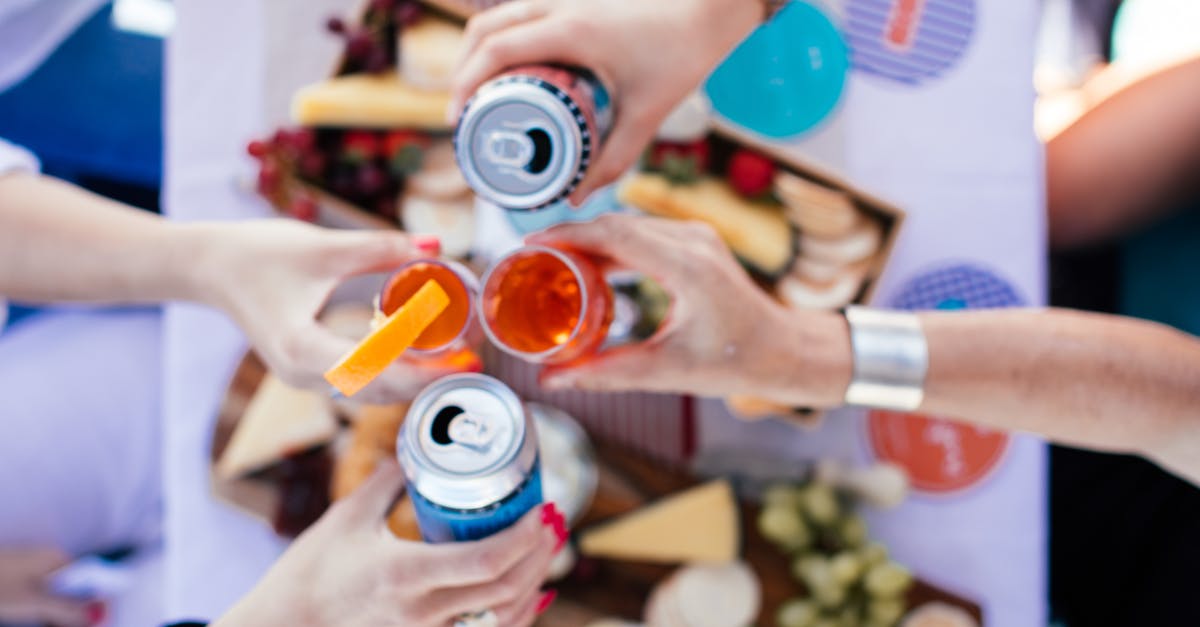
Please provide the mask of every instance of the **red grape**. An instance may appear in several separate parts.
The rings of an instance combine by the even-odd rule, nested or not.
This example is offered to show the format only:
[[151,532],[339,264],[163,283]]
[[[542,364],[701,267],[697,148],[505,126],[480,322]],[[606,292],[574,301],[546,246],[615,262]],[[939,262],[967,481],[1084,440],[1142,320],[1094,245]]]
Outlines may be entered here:
[[375,213],[380,216],[390,219],[395,219],[398,217],[397,204],[395,198],[389,196],[381,198],[376,202],[375,209]]
[[364,196],[371,196],[380,192],[387,185],[387,177],[379,168],[371,164],[367,164],[360,168],[357,178],[357,189],[358,193]]
[[256,158],[261,158],[267,155],[271,148],[268,143],[260,140],[252,140],[247,146],[247,152],[252,156]]
[[422,8],[419,3],[411,0],[404,0],[395,8],[395,20],[402,26],[410,26],[419,21],[423,13]]
[[306,194],[297,196],[293,199],[289,208],[289,214],[296,218],[307,222],[311,222],[315,221],[318,215],[318,206],[315,200]]
[[359,30],[349,37],[346,47],[346,53],[350,58],[358,60],[365,60],[376,49],[377,45],[370,33],[364,30]]
[[264,195],[269,195],[273,194],[278,190],[282,180],[282,173],[278,164],[273,160],[264,160],[261,165],[258,176],[257,185],[258,191]]
[[730,160],[727,173],[727,177],[733,188],[745,197],[755,197],[765,193],[771,189],[775,170],[774,162],[765,155],[746,149],[741,149],[734,153]]
[[346,31],[346,25],[344,20],[338,17],[330,17],[326,23],[326,29],[330,32],[336,34],[344,34]]
[[327,162],[325,155],[317,152],[308,152],[301,156],[298,166],[302,175],[310,179],[320,179],[324,173]]
[[386,71],[390,64],[390,60],[386,51],[380,47],[375,47],[367,57],[364,63],[364,69],[370,73],[380,73]]
[[392,8],[395,4],[395,0],[371,0],[371,9],[377,11],[384,12]]
[[380,141],[376,133],[368,131],[347,131],[342,139],[342,151],[348,157],[355,160],[368,160],[373,159],[379,155]]

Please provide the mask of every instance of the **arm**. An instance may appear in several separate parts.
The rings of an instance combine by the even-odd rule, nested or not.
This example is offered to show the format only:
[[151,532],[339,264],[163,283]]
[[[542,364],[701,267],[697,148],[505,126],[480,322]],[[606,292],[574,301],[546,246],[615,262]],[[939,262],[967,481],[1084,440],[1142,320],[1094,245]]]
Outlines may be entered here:
[[[1107,450],[1139,452],[1200,484],[1200,339],[1155,324],[1130,319],[1057,310],[1024,310],[920,314],[931,353],[923,412],[961,418],[999,429],[1031,431],[1059,441]],[[601,389],[647,389],[712,396],[753,395],[795,406],[835,406],[841,403],[851,376],[852,360],[848,326],[841,314],[790,310],[767,297],[751,281],[711,230],[701,225],[611,215],[589,224],[559,226],[536,239],[548,243],[561,242],[611,259],[655,277],[673,295],[672,311],[663,329],[645,343],[605,353],[586,363],[546,371],[547,386]]]
[[[349,276],[395,268],[420,253],[437,254],[437,240],[412,240],[400,233],[331,231],[287,220],[234,223],[172,223],[49,178],[29,175],[0,176],[0,293],[18,300],[131,303],[185,300],[220,308],[236,321],[273,372],[294,385],[326,389],[321,373],[353,347],[353,342],[320,325],[316,320],[334,289]],[[390,402],[410,398],[427,382],[449,372],[443,368],[410,366],[399,362],[362,393],[364,402]]]
[[1200,179],[1194,175],[1200,165],[1200,57],[1159,71],[1112,94],[1048,142],[1046,149],[1048,203],[1051,243],[1057,247],[1070,247],[1102,241],[1148,222],[1200,193]]

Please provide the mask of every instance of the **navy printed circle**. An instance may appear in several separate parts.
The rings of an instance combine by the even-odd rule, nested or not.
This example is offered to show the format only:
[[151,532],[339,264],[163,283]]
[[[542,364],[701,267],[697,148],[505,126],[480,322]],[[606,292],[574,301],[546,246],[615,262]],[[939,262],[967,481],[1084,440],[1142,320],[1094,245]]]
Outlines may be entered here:
[[851,64],[855,69],[913,86],[941,76],[958,62],[968,47],[975,30],[976,18],[976,0],[848,0],[846,7],[845,37],[850,50]]
[[1010,284],[992,273],[976,266],[963,264],[946,267],[923,274],[905,284],[891,304],[896,308],[905,310],[958,309],[981,309],[1011,307],[1024,305],[1025,301]]

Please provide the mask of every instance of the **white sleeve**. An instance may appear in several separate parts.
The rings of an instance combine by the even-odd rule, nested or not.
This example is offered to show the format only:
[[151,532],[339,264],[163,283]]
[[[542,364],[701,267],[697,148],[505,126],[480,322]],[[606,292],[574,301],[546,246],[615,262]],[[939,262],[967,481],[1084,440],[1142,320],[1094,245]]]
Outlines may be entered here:
[[31,153],[23,148],[0,139],[0,175],[16,172],[36,172],[40,170],[40,164],[37,158]]

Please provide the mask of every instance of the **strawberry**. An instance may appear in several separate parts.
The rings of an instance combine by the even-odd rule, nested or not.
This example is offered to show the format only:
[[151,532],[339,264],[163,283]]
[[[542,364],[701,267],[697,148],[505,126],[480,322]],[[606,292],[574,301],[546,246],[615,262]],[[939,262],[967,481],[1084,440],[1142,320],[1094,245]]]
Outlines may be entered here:
[[368,131],[347,131],[342,139],[342,154],[347,160],[359,162],[372,160],[380,154],[380,140],[376,133]]
[[306,194],[297,196],[292,201],[288,213],[293,217],[300,220],[308,222],[313,222],[317,219],[318,213],[318,207],[316,201]]
[[674,183],[685,183],[695,181],[707,171],[709,164],[709,145],[706,138],[689,143],[657,142],[652,146],[646,158],[645,166],[648,170],[661,172]]
[[760,196],[771,190],[775,169],[775,164],[771,159],[759,153],[746,149],[741,149],[734,153],[730,160],[727,172],[728,181],[734,189],[744,196],[754,198]]

